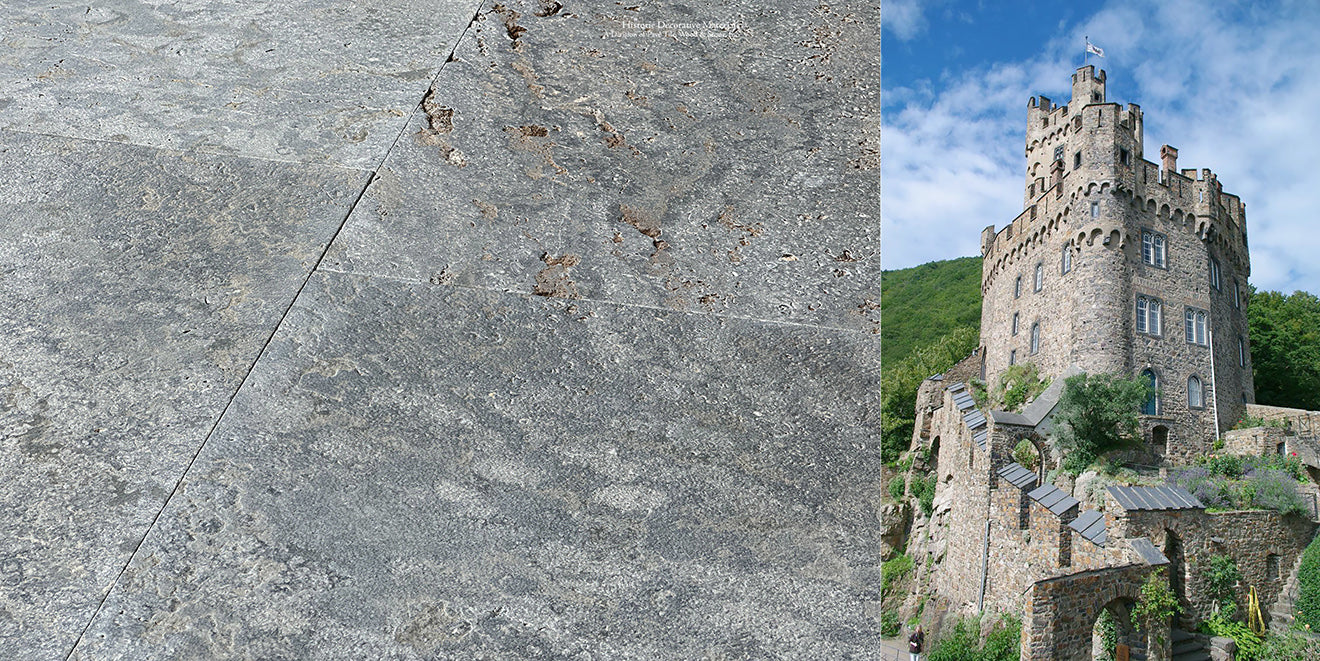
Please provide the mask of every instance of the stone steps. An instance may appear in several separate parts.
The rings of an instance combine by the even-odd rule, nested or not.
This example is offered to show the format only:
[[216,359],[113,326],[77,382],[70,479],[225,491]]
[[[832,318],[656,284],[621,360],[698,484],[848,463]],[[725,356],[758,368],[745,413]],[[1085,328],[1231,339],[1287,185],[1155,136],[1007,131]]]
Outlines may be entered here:
[[1276,633],[1288,633],[1295,620],[1295,603],[1300,593],[1299,575],[1302,558],[1300,553],[1276,602],[1269,609],[1269,629]]

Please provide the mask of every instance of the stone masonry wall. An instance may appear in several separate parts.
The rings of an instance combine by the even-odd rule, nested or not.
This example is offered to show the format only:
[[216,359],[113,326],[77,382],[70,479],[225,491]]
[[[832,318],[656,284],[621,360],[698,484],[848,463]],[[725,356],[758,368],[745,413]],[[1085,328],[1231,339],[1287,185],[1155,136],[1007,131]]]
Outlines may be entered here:
[[[1157,375],[1161,392],[1160,413],[1143,421],[1148,440],[1157,425],[1168,429],[1168,443],[1151,449],[1179,464],[1206,451],[1220,429],[1229,427],[1240,417],[1244,404],[1254,400],[1246,342],[1245,285],[1249,270],[1245,239],[1245,208],[1236,197],[1225,194],[1211,171],[1176,170],[1176,150],[1165,150],[1163,167],[1142,159],[1142,120],[1140,107],[1105,103],[1104,76],[1085,66],[1074,75],[1072,108],[1034,99],[1028,110],[1026,210],[997,234],[992,227],[983,232],[982,339],[988,381],[993,382],[1011,363],[1033,362],[1045,376],[1058,376],[1072,363],[1086,371],[1137,374],[1149,368]],[[1163,318],[1158,333],[1136,333],[1136,298],[1140,295],[1160,300]],[[1189,311],[1209,313],[1209,346],[1186,342],[1183,315]],[[1142,256],[1142,232],[1155,232],[1166,238],[1165,266],[1146,265]],[[1204,385],[1203,406],[1190,407],[1187,380],[1194,376]],[[1210,260],[1218,262],[1219,287],[1210,286]],[[1032,327],[1040,324],[1038,351],[1031,353]],[[1037,264],[1043,273],[1041,290],[1034,287]],[[1071,269],[1063,271],[1064,252],[1071,256]],[[1055,149],[1062,147],[1063,159],[1054,162]],[[1239,337],[1245,346],[1239,361]]]
[[1185,589],[1181,599],[1192,619],[1206,619],[1213,612],[1213,599],[1208,594],[1203,572],[1197,568],[1213,554],[1225,554],[1235,559],[1243,578],[1238,594],[1239,607],[1245,607],[1248,586],[1256,586],[1263,612],[1276,601],[1285,579],[1301,552],[1315,535],[1315,523],[1298,516],[1284,516],[1276,512],[1255,510],[1208,513],[1200,510],[1126,512],[1117,525],[1125,535],[1146,537],[1163,550],[1167,548],[1169,531],[1174,533],[1182,544],[1184,563],[1179,569]]
[[1101,611],[1110,603],[1119,599],[1136,601],[1142,583],[1151,570],[1150,566],[1136,564],[1095,571],[1088,571],[1038,582],[1033,585],[1028,595],[1023,621],[1024,627],[1020,652],[1022,661],[1071,661],[1090,658],[1093,626]]
[[944,533],[948,543],[937,572],[932,576],[932,585],[936,592],[948,598],[958,608],[975,608],[979,595],[988,498],[986,477],[989,465],[988,453],[977,447],[950,395],[945,391],[943,405],[932,414],[931,437],[941,437],[939,460],[941,476],[937,484],[936,499],[951,488],[958,495],[950,500],[950,508],[945,517],[947,528]]

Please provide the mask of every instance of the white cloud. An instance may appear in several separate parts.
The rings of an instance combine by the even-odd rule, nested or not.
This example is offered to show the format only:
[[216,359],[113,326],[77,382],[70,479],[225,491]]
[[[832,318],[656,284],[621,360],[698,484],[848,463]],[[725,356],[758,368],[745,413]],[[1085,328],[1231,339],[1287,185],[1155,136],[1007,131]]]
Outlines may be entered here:
[[1259,288],[1320,291],[1320,232],[1312,231],[1320,186],[1320,134],[1312,118],[1320,100],[1320,54],[1312,45],[1320,40],[1320,8],[1307,4],[1287,5],[1290,11],[1243,10],[1235,17],[1216,5],[1177,1],[1151,5],[1125,0],[1112,2],[1044,45],[1039,56],[1029,61],[988,66],[918,88],[885,90],[892,109],[884,115],[884,267],[901,268],[931,260],[978,254],[980,229],[990,224],[1002,227],[1022,210],[1023,141],[1026,99],[1038,93],[1067,103],[1069,75],[1080,63],[1083,34],[1105,49],[1107,58],[1091,61],[1108,70],[1108,100],[1141,104],[1146,119],[1145,158],[1158,161],[1159,146],[1167,142],[1179,148],[1179,167],[1212,168],[1228,192],[1239,194],[1247,204],[1254,282]]
[[901,41],[911,40],[923,32],[928,25],[924,15],[921,0],[886,0],[881,7],[881,22],[882,30],[890,32]]

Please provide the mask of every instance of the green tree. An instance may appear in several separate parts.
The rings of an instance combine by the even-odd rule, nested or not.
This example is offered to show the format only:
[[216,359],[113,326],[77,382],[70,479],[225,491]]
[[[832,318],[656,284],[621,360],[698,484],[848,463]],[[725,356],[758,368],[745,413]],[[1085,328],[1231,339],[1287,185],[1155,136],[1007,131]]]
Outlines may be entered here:
[[881,275],[881,311],[882,333],[881,359],[886,368],[897,363],[918,350],[963,327],[979,328],[981,309],[981,282],[982,266],[980,257],[967,257],[958,259],[932,262],[908,269],[883,271]]
[[1164,644],[1168,621],[1181,610],[1164,573],[1164,567],[1159,567],[1148,575],[1142,586],[1138,600],[1130,614],[1133,625],[1140,631],[1149,631],[1158,647]]
[[1286,296],[1276,291],[1255,292],[1253,287],[1247,312],[1251,342],[1252,363],[1257,401],[1270,405],[1320,410],[1320,299],[1309,293],[1298,291]]
[[916,394],[921,382],[929,377],[947,370],[974,350],[979,342],[979,333],[975,328],[964,327],[915,352],[896,364],[884,364],[881,382],[881,416],[882,454],[886,462],[893,462],[907,449],[911,439],[915,417]]
[[1066,378],[1063,392],[1054,414],[1056,442],[1063,451],[1065,457],[1063,469],[1074,475],[1080,474],[1102,455],[1113,450],[1140,444],[1138,411],[1150,394],[1150,387],[1141,377],[1127,378],[1109,374],[1088,375],[1084,373]]

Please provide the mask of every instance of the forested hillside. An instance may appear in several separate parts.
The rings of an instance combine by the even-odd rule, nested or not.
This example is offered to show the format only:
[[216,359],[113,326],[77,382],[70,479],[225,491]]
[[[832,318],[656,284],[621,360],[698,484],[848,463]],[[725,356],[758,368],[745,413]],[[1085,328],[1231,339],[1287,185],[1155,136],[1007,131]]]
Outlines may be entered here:
[[980,294],[981,260],[977,256],[937,261],[906,269],[882,272],[882,360],[885,365],[893,364],[919,349],[962,327],[979,328],[981,305]]

